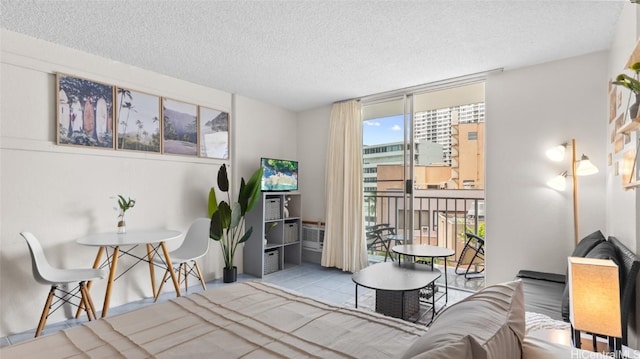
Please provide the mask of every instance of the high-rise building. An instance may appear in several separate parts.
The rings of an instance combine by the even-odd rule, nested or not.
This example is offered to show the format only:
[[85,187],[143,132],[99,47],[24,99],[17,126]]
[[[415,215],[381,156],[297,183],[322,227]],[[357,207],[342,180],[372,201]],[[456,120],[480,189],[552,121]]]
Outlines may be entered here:
[[451,165],[452,145],[452,125],[459,124],[485,122],[485,103],[479,103],[469,104],[431,110],[416,112],[414,118],[414,136],[416,140],[422,140],[442,144],[444,153],[443,158],[446,164]]

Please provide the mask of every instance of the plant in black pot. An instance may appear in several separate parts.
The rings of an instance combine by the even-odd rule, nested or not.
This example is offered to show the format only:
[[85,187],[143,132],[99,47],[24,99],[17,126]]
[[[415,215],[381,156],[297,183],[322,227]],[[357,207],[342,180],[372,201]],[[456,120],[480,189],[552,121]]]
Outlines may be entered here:
[[630,90],[635,96],[635,103],[629,107],[629,111],[631,119],[635,119],[638,115],[638,109],[640,106],[640,61],[632,64],[629,68],[635,73],[635,77],[632,77],[626,74],[619,74],[616,78],[612,83],[616,85],[624,87]]
[[237,280],[237,268],[234,264],[234,258],[238,245],[247,241],[251,236],[253,228],[250,227],[245,230],[245,217],[246,213],[252,210],[258,200],[260,192],[260,183],[263,171],[262,168],[255,171],[247,183],[242,177],[237,202],[232,202],[229,190],[229,182],[226,165],[224,163],[218,171],[217,180],[218,189],[222,192],[227,194],[227,200],[217,201],[215,188],[211,188],[209,195],[209,214],[211,218],[210,231],[210,238],[220,243],[225,264],[223,271],[223,280],[226,284]]

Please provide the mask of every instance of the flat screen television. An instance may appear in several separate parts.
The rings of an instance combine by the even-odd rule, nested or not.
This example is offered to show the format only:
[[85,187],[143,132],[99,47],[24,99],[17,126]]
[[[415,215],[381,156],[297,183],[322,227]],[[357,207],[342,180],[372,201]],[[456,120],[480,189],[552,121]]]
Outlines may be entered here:
[[261,158],[261,166],[263,170],[263,176],[261,182],[261,189],[263,192],[270,191],[294,191],[298,190],[298,161],[267,158]]

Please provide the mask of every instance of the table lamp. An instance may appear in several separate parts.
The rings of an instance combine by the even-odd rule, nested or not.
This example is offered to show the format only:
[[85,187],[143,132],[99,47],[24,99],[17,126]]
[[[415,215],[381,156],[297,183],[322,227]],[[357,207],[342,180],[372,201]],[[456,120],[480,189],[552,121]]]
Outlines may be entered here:
[[595,334],[609,337],[609,343],[613,344],[611,349],[618,358],[620,354],[622,331],[620,305],[620,288],[618,266],[611,260],[588,258],[568,257],[568,278],[570,305],[570,321],[572,328],[573,343],[576,348],[580,348],[580,332],[584,331],[592,334],[594,351],[596,351],[596,345]]

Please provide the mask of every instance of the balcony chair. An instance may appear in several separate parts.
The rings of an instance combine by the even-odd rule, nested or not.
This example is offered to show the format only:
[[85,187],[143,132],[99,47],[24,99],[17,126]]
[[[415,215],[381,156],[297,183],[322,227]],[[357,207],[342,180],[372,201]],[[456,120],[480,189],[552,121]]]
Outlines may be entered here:
[[[210,222],[210,218],[199,218],[191,224],[180,247],[170,252],[169,255],[174,266],[174,270],[178,275],[178,281],[185,284],[185,291],[188,291],[188,276],[191,275],[200,280],[203,289],[206,290],[206,285],[201,271],[196,260],[207,254],[211,240],[209,236]],[[155,301],[157,301],[163,286],[170,277],[169,269],[167,267],[163,279],[157,292],[154,296]],[[166,267],[166,263],[162,257],[154,256],[154,262]]]
[[367,250],[374,252],[384,250],[385,254],[385,263],[388,257],[394,262],[394,259],[390,251],[390,241],[388,237],[390,235],[395,235],[396,233],[395,228],[387,224],[375,224],[377,225],[370,226],[366,228],[366,232]]
[[[89,321],[97,318],[93,302],[86,284],[87,281],[104,278],[107,274],[102,270],[90,268],[72,269],[60,269],[52,267],[47,260],[39,240],[31,232],[23,232],[19,234],[26,240],[30,252],[32,265],[32,274],[37,282],[43,284],[50,285],[51,287],[42,312],[41,317],[36,330],[35,337],[40,335],[45,325],[47,318],[54,312],[66,303],[76,306],[85,310]],[[72,290],[64,289],[58,287],[70,283],[79,283]],[[80,298],[77,304],[71,301],[75,298]],[[54,297],[57,298],[54,302]]]
[[[467,238],[464,247],[456,264],[455,273],[459,275],[464,275],[465,279],[469,279],[482,277],[485,268],[484,257],[484,246],[485,242],[483,238],[471,233],[464,233]],[[483,266],[479,271],[478,266]],[[474,266],[473,271],[470,267]]]

